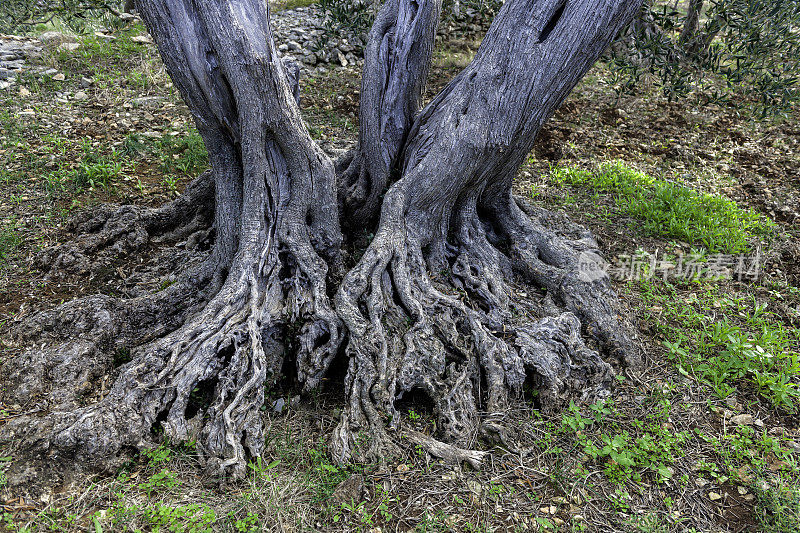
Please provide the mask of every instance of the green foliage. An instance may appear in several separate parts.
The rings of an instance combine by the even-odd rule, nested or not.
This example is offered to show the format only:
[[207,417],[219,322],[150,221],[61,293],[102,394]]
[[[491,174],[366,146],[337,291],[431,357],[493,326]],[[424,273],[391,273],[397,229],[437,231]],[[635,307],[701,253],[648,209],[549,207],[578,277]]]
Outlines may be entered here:
[[686,298],[681,298],[674,286],[668,285],[658,288],[651,284],[643,284],[642,291],[644,301],[663,310],[663,316],[654,321],[669,340],[664,341],[668,356],[682,374],[708,384],[721,397],[728,397],[745,384],[774,406],[796,413],[800,400],[800,330],[786,327],[779,316],[767,310],[766,304],[743,298],[721,297],[716,287],[708,286]]
[[88,0],[3,0],[0,4],[0,33],[23,33],[37,29],[47,24],[57,20],[73,31],[80,32],[84,31],[91,21],[101,19],[115,12],[120,6],[120,1]]
[[639,19],[621,39],[632,39],[633,47],[617,46],[611,64],[616,73],[612,83],[618,93],[632,92],[643,75],[648,74],[660,84],[664,94],[672,100],[696,93],[707,103],[753,104],[761,116],[788,112],[800,97],[800,33],[796,32],[800,21],[800,0],[709,0],[696,33],[680,36],[688,16],[675,8],[678,4],[662,2],[647,3]]
[[794,484],[782,482],[776,487],[770,487],[765,490],[763,482],[752,484],[757,497],[756,516],[766,531],[772,531],[784,533],[796,533],[800,527],[800,488]]
[[317,45],[323,49],[330,38],[345,36],[349,38],[365,38],[374,21],[377,13],[376,9],[380,7],[380,3],[374,3],[367,0],[319,0],[318,4],[325,16],[323,24],[324,35]]
[[129,157],[135,158],[139,157],[148,158],[155,156],[159,162],[159,169],[164,175],[165,182],[172,190],[176,185],[174,174],[178,173],[185,176],[193,178],[209,167],[208,154],[201,136],[195,129],[191,129],[186,135],[175,136],[167,135],[159,139],[152,139],[136,133],[129,134],[123,142],[122,151]]
[[550,174],[555,183],[590,188],[613,195],[618,208],[643,222],[641,228],[648,234],[675,238],[691,244],[700,244],[709,251],[732,254],[744,252],[750,250],[750,242],[756,234],[763,234],[773,227],[771,222],[763,219],[755,212],[740,208],[734,201],[706,193],[701,193],[678,184],[654,178],[631,167],[620,161],[609,161],[601,164],[593,170],[585,170],[572,167],[557,167]]
[[[620,482],[626,479],[641,481],[643,474],[648,472],[655,476],[657,481],[663,482],[672,477],[673,473],[670,467],[678,456],[682,456],[684,446],[690,437],[688,432],[674,433],[665,429],[662,424],[662,414],[655,410],[647,420],[633,420],[634,432],[619,429],[615,424],[606,420],[612,413],[607,402],[600,402],[591,406],[591,414],[585,418],[581,413],[580,409],[571,403],[568,412],[562,419],[562,430],[569,434],[574,434],[579,445],[590,460],[604,466],[604,471],[610,480]],[[668,412],[669,406],[668,401],[666,407]]]
[[473,24],[477,23],[486,29],[504,3],[500,0],[457,0],[444,0],[442,7],[442,20],[441,24],[451,23],[457,25],[464,22],[463,13],[473,13],[476,15],[469,21]]
[[13,253],[17,250],[22,241],[20,236],[18,227],[14,224],[3,224],[0,228],[0,270],[4,267]]

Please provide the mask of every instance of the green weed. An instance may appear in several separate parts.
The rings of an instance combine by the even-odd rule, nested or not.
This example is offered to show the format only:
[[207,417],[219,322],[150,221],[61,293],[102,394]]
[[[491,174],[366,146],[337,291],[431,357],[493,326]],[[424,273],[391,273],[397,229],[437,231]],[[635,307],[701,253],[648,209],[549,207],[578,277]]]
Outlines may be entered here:
[[674,286],[667,284],[658,286],[646,282],[642,286],[643,298],[650,308],[657,307],[663,310],[663,317],[656,321],[667,339],[664,343],[669,359],[675,363],[682,374],[708,384],[721,397],[727,397],[736,392],[738,387],[746,383],[775,407],[795,413],[800,399],[798,380],[800,376],[800,330],[786,327],[779,316],[767,310],[767,305],[748,298],[739,298],[720,295],[718,287],[709,285],[682,298]]
[[643,222],[642,228],[647,234],[664,236],[703,246],[710,252],[734,254],[748,251],[755,236],[766,233],[774,224],[753,212],[740,208],[734,201],[718,196],[698,192],[681,185],[652,177],[631,167],[620,161],[611,161],[601,164],[591,171],[572,167],[558,167],[552,170],[551,179],[556,183],[588,188],[612,194],[618,208]]

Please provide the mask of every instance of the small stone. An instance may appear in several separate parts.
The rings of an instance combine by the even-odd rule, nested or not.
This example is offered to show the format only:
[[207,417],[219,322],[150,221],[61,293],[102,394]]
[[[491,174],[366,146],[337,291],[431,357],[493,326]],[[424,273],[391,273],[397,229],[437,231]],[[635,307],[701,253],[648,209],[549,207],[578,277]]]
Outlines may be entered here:
[[135,107],[155,108],[159,107],[162,101],[164,101],[166,98],[162,96],[148,96],[146,97],[142,97],[134,98],[131,102]]
[[145,35],[138,35],[131,38],[131,41],[135,43],[142,44],[152,44],[152,40],[149,36]]
[[49,31],[43,33],[38,37],[40,42],[46,45],[53,45],[60,44],[64,42],[74,42],[76,37],[55,31]]
[[3,90],[8,88],[11,87],[12,83],[7,81],[0,80],[0,90]]
[[75,42],[67,42],[60,44],[57,49],[61,51],[72,52],[73,52],[79,48],[80,48],[80,44]]
[[348,64],[348,62],[346,58],[342,53],[341,51],[337,50],[337,56],[338,60],[342,67],[346,67]]
[[273,401],[272,408],[273,412],[277,413],[281,413],[286,403],[284,398],[278,398],[274,403]]
[[730,418],[730,422],[737,425],[752,425],[754,421],[753,416],[749,414],[741,414],[739,415],[735,415]]
[[747,494],[748,493],[748,489],[746,487],[742,486],[738,486],[737,489],[738,493],[743,496]]
[[713,492],[709,492],[708,495],[709,499],[713,501],[717,501],[722,499],[722,497],[719,493]]
[[19,96],[25,98],[25,97],[29,97],[31,94],[31,92],[25,87],[20,87],[19,92]]
[[755,419],[753,423],[756,427],[763,428],[765,424],[764,424],[763,420],[759,419]]
[[84,77],[82,77],[80,81],[80,86],[84,88],[88,88],[94,84],[94,81],[88,78]]
[[362,492],[363,494],[364,479],[362,475],[356,474],[345,480],[338,485],[331,496],[331,499],[339,504],[357,502],[361,500]]
[[62,73],[57,73],[51,77],[55,81],[64,81],[65,79],[65,75]]
[[88,95],[84,92],[83,91],[79,91],[74,94],[73,98],[78,101],[84,101],[88,99]]

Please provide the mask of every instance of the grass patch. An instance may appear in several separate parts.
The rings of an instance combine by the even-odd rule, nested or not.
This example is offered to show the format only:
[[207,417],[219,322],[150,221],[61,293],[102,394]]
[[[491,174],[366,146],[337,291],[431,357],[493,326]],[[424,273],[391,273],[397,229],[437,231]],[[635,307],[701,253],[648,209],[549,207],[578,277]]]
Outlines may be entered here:
[[551,179],[556,183],[591,189],[611,194],[618,208],[629,215],[643,221],[641,227],[647,234],[672,238],[705,247],[709,252],[735,254],[749,251],[754,237],[768,232],[774,224],[750,210],[740,208],[734,201],[718,196],[695,191],[684,186],[650,176],[619,161],[612,161],[601,164],[592,171],[573,167],[558,167],[552,170]]
[[302,7],[307,7],[316,4],[319,0],[281,0],[272,4],[271,3],[273,11],[279,11],[296,9]]
[[20,236],[18,227],[15,225],[8,225],[0,227],[0,269],[4,269],[9,260],[19,247],[22,241]]
[[768,304],[758,302],[752,297],[738,297],[723,293],[718,286],[709,284],[693,287],[691,292],[683,291],[671,284],[646,282],[641,284],[641,293],[647,309],[644,318],[655,325],[667,339],[664,343],[668,358],[675,363],[681,374],[707,384],[721,399],[730,396],[740,390],[752,389],[775,408],[781,408],[789,412],[797,412],[800,399],[800,329],[786,326],[780,317],[769,310]]

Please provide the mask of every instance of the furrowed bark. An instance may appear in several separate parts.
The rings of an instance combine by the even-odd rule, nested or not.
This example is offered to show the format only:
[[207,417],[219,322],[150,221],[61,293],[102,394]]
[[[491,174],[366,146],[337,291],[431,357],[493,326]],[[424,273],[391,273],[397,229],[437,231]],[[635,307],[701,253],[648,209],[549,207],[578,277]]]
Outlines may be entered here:
[[[511,194],[512,179],[532,147],[536,133],[639,7],[639,0],[508,0],[500,11],[473,60],[417,118],[404,148],[403,177],[386,192],[375,238],[359,262],[345,278],[337,293],[336,306],[351,335],[346,349],[351,361],[346,382],[348,403],[332,442],[338,460],[378,458],[393,447],[390,431],[399,425],[395,401],[413,389],[425,391],[436,409],[440,437],[461,446],[473,443],[483,420],[503,412],[511,396],[519,395],[527,376],[539,386],[543,408],[554,408],[567,395],[594,397],[607,395],[613,369],[581,340],[581,326],[619,353],[631,348],[614,312],[608,279],[584,281],[579,267],[583,257],[592,257],[596,245],[586,233],[565,228],[560,234],[541,220],[532,220],[521,211]],[[534,308],[528,308],[514,295],[513,270],[548,290]],[[528,313],[544,316],[537,322],[513,318]],[[366,428],[371,440],[363,444],[354,436]]]
[[365,54],[365,61],[361,89],[359,139],[355,152],[349,155],[339,181],[340,197],[344,207],[344,222],[352,228],[361,228],[377,219],[381,196],[385,191],[410,128],[418,112],[427,77],[441,9],[441,0],[388,0],[381,9],[369,34]]

